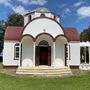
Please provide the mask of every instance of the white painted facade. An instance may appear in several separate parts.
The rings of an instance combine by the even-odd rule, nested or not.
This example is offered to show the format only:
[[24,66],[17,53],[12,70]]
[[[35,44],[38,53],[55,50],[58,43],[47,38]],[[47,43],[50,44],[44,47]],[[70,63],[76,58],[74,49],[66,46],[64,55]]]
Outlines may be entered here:
[[[46,32],[44,33],[48,33],[54,37],[54,38],[58,35],[64,35],[62,28],[54,21],[47,18],[40,18],[42,19],[37,19],[28,24],[25,29],[23,33],[23,35],[28,34],[32,35],[34,38],[38,35],[38,34]],[[44,32],[44,30],[45,30],[45,31]]]
[[19,60],[14,60],[14,45],[19,42],[15,41],[4,41],[4,45],[3,56],[3,65],[8,66],[14,66],[19,65]]
[[[4,41],[4,45],[3,58],[3,65],[6,66],[11,66],[28,67],[35,67],[36,57],[36,46],[39,46],[39,43],[43,40],[47,41],[49,45],[51,48],[51,67],[59,68],[61,67],[65,67],[65,63],[66,62],[68,67],[71,66],[80,66],[80,46],[82,46],[82,44],[80,42],[76,41],[68,41],[66,37],[64,37],[64,32],[62,28],[59,23],[59,19],[56,15],[56,20],[57,21],[53,20],[54,14],[50,13],[44,13],[46,17],[48,17],[49,18],[37,18],[38,17],[42,14],[42,12],[40,13],[37,12],[30,14],[32,18],[31,22],[29,22],[29,15],[26,15],[24,18],[24,32],[23,30],[21,41],[7,40]],[[17,60],[14,59],[15,55],[15,50],[14,52],[15,44],[18,43],[20,44],[19,59]],[[65,55],[65,44],[67,44],[67,58]],[[65,56],[67,60],[65,62],[65,58]],[[88,46],[90,47],[90,43]],[[35,40],[32,39],[34,38]],[[57,40],[52,40],[55,39]],[[37,19],[35,19],[36,17]],[[83,45],[85,45],[84,43]],[[49,19],[50,18],[52,19]],[[58,36],[59,35],[61,36]]]
[[78,42],[71,42],[69,43],[70,47],[70,53],[69,51],[70,55],[69,53],[70,57],[69,60],[69,64],[73,66],[74,65],[79,66],[80,64],[80,43]]

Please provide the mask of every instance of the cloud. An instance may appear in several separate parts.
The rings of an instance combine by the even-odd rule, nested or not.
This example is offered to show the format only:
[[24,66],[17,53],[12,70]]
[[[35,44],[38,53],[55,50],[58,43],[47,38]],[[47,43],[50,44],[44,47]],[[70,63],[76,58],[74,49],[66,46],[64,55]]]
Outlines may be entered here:
[[23,15],[27,12],[29,11],[25,10],[26,9],[22,6],[20,5],[18,6],[12,7],[12,10],[16,13]]
[[23,3],[21,4],[32,5],[38,5],[43,6],[44,5],[49,1],[45,0],[16,0]]
[[2,4],[6,6],[10,6],[11,7],[12,6],[10,2],[12,1],[10,0],[0,0],[0,4]]
[[90,17],[90,6],[85,6],[87,7],[84,6],[82,7],[81,7],[77,10],[77,14],[81,17],[79,18],[83,18]]
[[83,1],[81,1],[76,3],[73,5],[76,7],[82,6],[80,5],[87,3]]
[[70,9],[68,8],[67,8],[63,11],[65,11],[65,13],[68,13],[66,14],[71,13]]
[[61,16],[64,17],[72,15],[71,14],[71,10],[69,8],[65,8],[63,11]]
[[67,4],[61,4],[63,5],[58,5],[59,8],[63,8],[67,6]]
[[2,4],[9,7],[16,13],[24,15],[27,11],[27,9],[26,11],[24,7],[20,5],[18,6],[14,6],[11,4],[11,0],[0,0],[0,4]]

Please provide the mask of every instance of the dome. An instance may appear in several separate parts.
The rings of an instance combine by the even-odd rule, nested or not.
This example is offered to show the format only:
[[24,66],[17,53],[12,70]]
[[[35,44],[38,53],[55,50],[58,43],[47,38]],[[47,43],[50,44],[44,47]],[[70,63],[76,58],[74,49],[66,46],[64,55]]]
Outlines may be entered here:
[[44,8],[38,8],[30,12],[44,12],[42,13],[46,12],[49,13],[51,11],[49,10],[48,9],[43,7]]

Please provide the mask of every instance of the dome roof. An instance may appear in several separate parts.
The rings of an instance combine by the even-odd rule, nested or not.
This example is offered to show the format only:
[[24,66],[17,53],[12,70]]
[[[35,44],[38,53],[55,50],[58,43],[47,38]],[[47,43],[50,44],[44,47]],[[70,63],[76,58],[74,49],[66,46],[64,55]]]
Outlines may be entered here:
[[51,13],[59,17],[60,16],[55,13],[44,7],[39,7],[41,8],[37,8],[33,10],[32,10],[25,14],[25,16],[31,14],[35,12],[40,13]]
[[26,15],[36,12],[41,13],[52,13],[49,9],[42,7],[41,8],[37,8],[25,14]]
[[48,12],[49,13],[51,11],[46,8],[42,7],[43,8],[38,8],[30,12]]
[[32,11],[39,12],[48,12],[49,14],[50,10],[47,10],[49,9],[42,7],[44,8],[38,8]]

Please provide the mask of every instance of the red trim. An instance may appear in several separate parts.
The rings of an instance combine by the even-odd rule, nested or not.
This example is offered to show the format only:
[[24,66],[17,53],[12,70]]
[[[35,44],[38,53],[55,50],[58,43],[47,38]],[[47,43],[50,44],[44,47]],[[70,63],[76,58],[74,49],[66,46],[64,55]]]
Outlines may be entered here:
[[65,44],[65,66],[67,66],[67,62],[68,54],[67,48],[67,44]]
[[21,40],[26,36],[30,36],[28,37],[32,38],[33,42],[35,40],[33,36],[29,34],[26,34],[22,36],[20,41],[21,43]]
[[13,66],[9,66],[8,64],[8,66],[6,65],[2,67],[5,68],[18,68],[18,65]]
[[63,36],[61,37],[65,37],[68,42],[69,42],[68,38],[64,35],[57,35],[55,38],[55,42],[57,39],[57,38]]
[[79,65],[70,65],[70,68],[73,69],[79,69]]
[[37,38],[42,35],[47,35],[51,37],[54,42],[55,40],[51,34],[45,32],[43,33],[38,34],[35,38],[35,42]]

